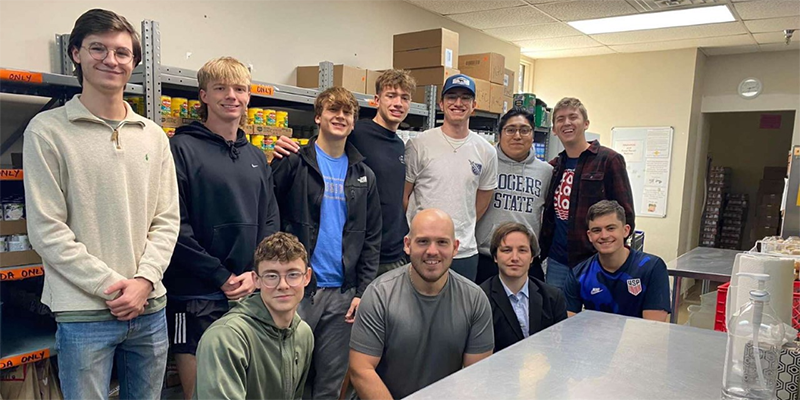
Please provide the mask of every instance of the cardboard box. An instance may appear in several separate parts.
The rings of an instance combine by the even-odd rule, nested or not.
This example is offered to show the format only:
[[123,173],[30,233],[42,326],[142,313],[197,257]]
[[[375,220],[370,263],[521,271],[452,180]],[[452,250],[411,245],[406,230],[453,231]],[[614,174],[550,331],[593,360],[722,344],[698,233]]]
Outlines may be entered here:
[[[334,66],[333,70],[334,80],[333,85],[343,87],[353,92],[361,93],[365,93],[366,83],[366,77],[367,71],[361,68],[339,64]],[[319,65],[315,66],[297,66],[297,75],[296,86],[307,88],[318,88],[319,84]]]
[[439,66],[439,67],[416,69],[409,70],[410,74],[415,78],[417,85],[417,90],[412,97],[412,102],[424,103],[425,93],[425,86],[433,85],[437,87],[437,99],[441,98],[444,80],[450,76],[455,75],[461,72],[457,69],[448,68]]
[[513,109],[514,105],[514,102],[513,97],[508,96],[504,96],[503,101],[503,114],[507,113],[509,110]]
[[399,69],[409,69],[433,67],[439,66],[453,68],[458,67],[459,51],[459,38],[458,33],[442,28],[394,35],[393,44],[393,67]]
[[476,86],[476,109],[486,111],[490,111],[491,107],[491,83],[488,81],[480,79],[474,79]]
[[763,174],[763,179],[768,180],[774,180],[785,179],[787,171],[786,167],[764,167]]
[[27,222],[24,218],[19,220],[7,221],[0,221],[0,235],[4,236],[6,235],[23,234],[27,233]]
[[502,114],[503,112],[504,87],[502,84],[490,83],[490,106],[489,111],[495,113]]
[[386,70],[366,70],[366,77],[365,92],[363,93],[374,95],[376,94],[376,88],[375,86],[377,78]]
[[178,117],[166,116],[161,115],[161,123],[162,127],[178,128],[179,127],[184,125],[182,119]]
[[250,135],[257,134],[255,135],[274,136],[283,136],[292,137],[293,131],[291,128],[275,127],[266,126],[262,125],[245,125],[242,129],[246,134]]
[[514,89],[516,85],[515,75],[514,71],[509,69],[505,69],[503,80],[503,84],[505,89],[504,94],[505,97],[512,97],[514,93]]
[[0,259],[0,267],[5,267],[22,266],[30,264],[35,264],[42,263],[41,257],[33,250],[26,250],[28,251],[6,252],[2,253],[2,257]]
[[458,68],[463,73],[475,79],[481,79],[502,85],[504,82],[505,64],[505,60],[503,55],[496,53],[482,53],[478,54],[462,55],[459,57]]

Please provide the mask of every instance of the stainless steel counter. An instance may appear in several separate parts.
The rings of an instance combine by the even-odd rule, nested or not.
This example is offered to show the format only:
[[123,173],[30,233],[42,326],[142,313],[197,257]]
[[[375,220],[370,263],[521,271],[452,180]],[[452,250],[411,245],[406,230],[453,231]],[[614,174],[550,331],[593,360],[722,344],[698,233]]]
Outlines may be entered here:
[[726,340],[726,335],[718,332],[591,311],[583,311],[576,316],[532,336],[470,367],[460,371],[407,397],[413,400],[470,399],[720,399]]
[[709,281],[720,282],[730,282],[735,255],[743,251],[701,247],[697,247],[667,263],[669,276],[673,276],[672,299],[672,306],[673,312],[669,318],[672,323],[677,323],[677,314],[680,304],[680,297],[682,278],[690,278],[703,280],[703,294],[708,291]]

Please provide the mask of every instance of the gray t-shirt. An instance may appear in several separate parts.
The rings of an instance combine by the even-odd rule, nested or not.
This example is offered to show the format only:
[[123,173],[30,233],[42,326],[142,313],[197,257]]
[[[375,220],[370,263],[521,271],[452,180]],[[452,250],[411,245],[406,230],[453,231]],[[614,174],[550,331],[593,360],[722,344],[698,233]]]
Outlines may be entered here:
[[402,398],[461,369],[464,354],[479,354],[492,350],[494,346],[494,336],[491,310],[487,297],[477,285],[458,274],[448,271],[449,279],[438,296],[423,296],[412,286],[408,264],[383,275],[370,284],[361,299],[356,320],[352,329],[350,345],[351,349],[372,356],[381,358],[376,370],[394,398]]

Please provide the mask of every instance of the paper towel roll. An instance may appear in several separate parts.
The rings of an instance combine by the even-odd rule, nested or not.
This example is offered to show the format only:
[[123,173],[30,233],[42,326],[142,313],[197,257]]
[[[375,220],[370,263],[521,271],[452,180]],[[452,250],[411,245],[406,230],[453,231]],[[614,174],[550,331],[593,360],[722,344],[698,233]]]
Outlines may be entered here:
[[758,282],[752,278],[735,276],[738,272],[753,273],[762,273],[770,276],[770,280],[766,282],[765,288],[770,294],[770,304],[776,312],[779,319],[786,324],[791,325],[793,293],[794,269],[794,263],[792,259],[782,258],[772,256],[741,253],[736,255],[728,298],[728,304],[726,312],[726,320],[729,320],[731,316],[750,300],[750,290],[758,289]]

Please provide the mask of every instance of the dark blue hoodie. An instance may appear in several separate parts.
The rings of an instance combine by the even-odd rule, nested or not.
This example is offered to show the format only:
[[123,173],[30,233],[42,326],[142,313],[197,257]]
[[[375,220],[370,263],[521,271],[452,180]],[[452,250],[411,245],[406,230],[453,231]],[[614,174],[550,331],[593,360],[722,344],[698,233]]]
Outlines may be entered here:
[[279,230],[279,211],[274,195],[272,171],[262,151],[248,143],[243,131],[239,129],[236,141],[227,141],[197,121],[177,129],[170,143],[175,162],[178,182],[181,222],[179,237],[169,266],[163,280],[170,296],[201,297],[222,293],[220,288],[232,274],[238,275],[252,269],[255,249],[261,240]]

